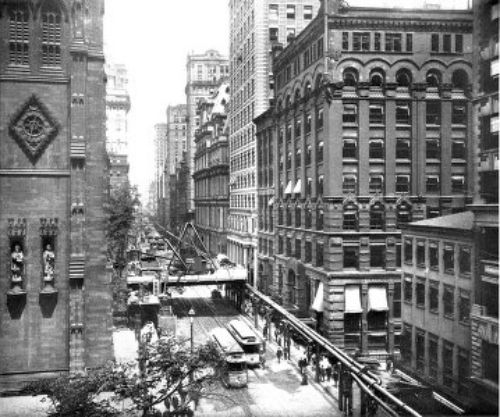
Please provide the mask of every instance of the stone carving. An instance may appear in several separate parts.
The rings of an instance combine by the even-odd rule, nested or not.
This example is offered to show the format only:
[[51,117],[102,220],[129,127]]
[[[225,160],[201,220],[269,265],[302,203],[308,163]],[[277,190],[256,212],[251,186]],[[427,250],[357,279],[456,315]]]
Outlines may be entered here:
[[26,233],[26,219],[17,219],[17,222],[15,219],[11,218],[9,219],[8,220],[8,236],[11,237],[24,237]]
[[43,236],[56,236],[58,232],[58,219],[56,218],[48,218],[50,219],[45,218],[41,218],[40,221],[40,235]]
[[20,244],[15,244],[13,252],[11,254],[11,281],[13,285],[12,290],[16,290],[17,292],[22,289],[22,285],[24,272],[24,254]]
[[35,164],[43,152],[52,140],[58,133],[59,129],[58,123],[51,117],[48,110],[39,100],[35,95],[32,95],[11,120],[9,127],[9,133],[18,144],[31,162]]
[[44,270],[44,284],[52,284],[54,279],[55,258],[55,254],[50,244],[47,244],[42,256],[43,260]]

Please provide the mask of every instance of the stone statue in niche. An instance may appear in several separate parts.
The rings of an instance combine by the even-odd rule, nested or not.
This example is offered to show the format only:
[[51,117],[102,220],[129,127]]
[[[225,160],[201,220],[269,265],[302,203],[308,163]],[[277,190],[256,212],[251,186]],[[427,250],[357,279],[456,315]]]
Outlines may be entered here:
[[51,245],[47,244],[45,249],[42,255],[43,260],[44,272],[44,283],[52,283],[54,279],[55,257],[55,255]]
[[24,254],[20,244],[15,244],[13,252],[11,254],[11,264],[12,282],[17,283],[22,282],[23,278],[24,264]]

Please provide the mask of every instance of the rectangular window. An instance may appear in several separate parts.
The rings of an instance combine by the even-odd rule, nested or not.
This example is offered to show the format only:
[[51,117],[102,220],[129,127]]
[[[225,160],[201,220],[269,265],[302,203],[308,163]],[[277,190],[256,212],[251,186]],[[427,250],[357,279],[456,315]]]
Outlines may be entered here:
[[277,4],[270,4],[269,7],[269,20],[272,21],[277,21],[279,17],[279,5]]
[[438,313],[439,309],[439,282],[437,281],[429,281],[429,309],[431,312]]
[[343,193],[346,194],[353,193],[351,194],[356,194],[356,184],[357,186],[356,176],[352,175],[345,175],[343,178]]
[[434,270],[438,270],[439,268],[439,260],[438,247],[438,243],[434,242],[430,242],[429,245],[429,263],[430,269]]
[[431,34],[431,52],[439,52],[439,34]]
[[295,5],[287,5],[286,8],[286,15],[288,19],[295,19]]
[[412,287],[412,277],[409,275],[405,275],[404,278],[404,285],[403,289],[404,293],[404,301],[410,303],[412,303],[413,288]]
[[443,51],[447,53],[450,53],[451,51],[451,36],[450,34],[447,34],[443,35]]
[[427,176],[426,177],[426,192],[430,193],[434,193],[439,192],[440,188],[439,177],[434,175],[429,175]]
[[309,113],[307,114],[306,115],[305,132],[305,134],[309,134],[311,132],[312,124],[312,117],[310,113]]
[[413,48],[413,35],[411,34],[406,34],[406,51],[408,52],[412,52]]
[[371,246],[370,247],[370,266],[374,268],[385,268],[385,246],[381,245],[373,245]]
[[471,273],[471,251],[470,247],[466,247],[462,246],[459,251],[459,271],[461,275],[470,275]]
[[342,35],[342,49],[345,50],[349,50],[349,32],[343,32]]
[[301,130],[301,120],[300,118],[295,121],[295,138],[299,138],[300,137],[302,133]]
[[402,263],[401,261],[402,257],[402,246],[401,244],[397,244],[396,247],[396,267],[400,268]]
[[284,250],[283,245],[284,247],[283,237],[280,236],[278,239],[278,253],[283,253],[283,248]]
[[353,50],[356,51],[369,51],[370,49],[370,33],[368,32],[354,32],[353,35]]
[[343,267],[346,268],[351,268],[358,269],[359,263],[358,265],[359,258],[358,254],[359,250],[357,247],[345,246],[344,245],[343,254]]
[[292,245],[291,240],[290,238],[286,238],[286,256],[292,256]]
[[324,262],[324,247],[323,243],[319,242],[317,242],[316,245],[316,266],[323,266]]
[[415,340],[416,346],[416,367],[417,371],[422,372],[424,371],[425,365],[425,333],[424,331],[420,329],[416,329],[416,336]]
[[455,37],[455,52],[458,53],[462,53],[463,51],[463,35],[461,34],[456,34]]
[[425,281],[418,279],[416,283],[416,303],[417,307],[422,308],[426,307],[425,306]]
[[464,290],[460,289],[459,296],[458,311],[459,317],[459,321],[463,323],[469,323],[470,319],[470,295],[469,291]]
[[396,175],[396,192],[409,193],[410,191],[410,176],[408,175]]
[[462,140],[453,140],[452,145],[452,159],[465,159],[466,151],[465,146],[465,142]]
[[343,109],[343,123],[357,123],[357,105],[355,104],[344,104]]
[[404,258],[405,264],[413,265],[413,243],[412,239],[405,239],[404,246]]
[[452,318],[454,314],[454,287],[446,285],[444,285],[443,290],[443,311],[444,315],[449,317]]
[[343,158],[352,159],[356,159],[357,157],[357,141],[354,139],[344,139],[343,142]]
[[[295,36],[295,28],[293,27],[288,27],[286,28],[287,40],[290,38],[292,38],[292,40]],[[295,69],[294,73],[296,76],[299,72],[299,70],[300,64],[299,66],[300,61],[297,60],[295,64]]]
[[416,255],[417,257],[417,266],[420,268],[425,268],[425,241],[417,241]]
[[396,107],[396,123],[399,124],[411,124],[411,110],[410,103],[406,102],[397,102]]
[[305,244],[305,262],[307,263],[311,263],[312,259],[312,245],[311,241],[306,241]]
[[317,113],[316,122],[316,129],[318,130],[322,128],[323,128],[323,108],[319,109],[318,109]]
[[396,282],[395,284],[394,282],[393,304],[393,317],[396,318],[400,318],[401,316],[401,296],[402,298],[401,289],[401,284],[400,282]]
[[426,139],[426,158],[429,159],[440,159],[441,152],[439,139],[434,138],[428,139],[430,138]]
[[458,389],[458,393],[462,395],[469,395],[469,387],[468,380],[470,376],[470,359],[468,351],[463,349],[459,349],[457,370],[458,374],[457,377],[459,386]]
[[295,258],[300,260],[301,258],[301,240],[299,239],[295,239]]
[[386,33],[385,38],[385,51],[388,52],[400,52],[402,49],[401,42],[402,44],[402,34],[400,33]]
[[313,17],[313,10],[312,6],[304,5],[303,10],[304,21],[305,20],[311,20]]
[[30,34],[28,8],[19,8],[15,8],[10,11],[9,28],[9,64],[14,65],[29,65],[29,40]]
[[463,194],[465,191],[465,177],[462,175],[455,175],[451,177],[452,193],[459,194]]
[[432,334],[428,334],[428,349],[429,371],[429,376],[434,380],[436,380],[438,375],[438,337]]
[[448,386],[446,387],[452,388],[453,384],[453,344],[444,341],[442,351],[443,375],[443,385]]
[[439,101],[428,101],[426,104],[426,122],[427,124],[436,125],[440,125],[441,123],[441,102]]
[[411,155],[410,140],[405,138],[397,138],[396,141],[396,159],[403,159],[407,160],[411,159]]
[[465,125],[467,124],[466,103],[464,102],[453,102],[452,107],[452,124],[456,124]]
[[278,28],[271,28],[273,27],[269,28],[269,40],[272,42],[278,41]]
[[498,343],[490,343],[486,340],[482,340],[481,347],[481,359],[482,377],[497,384],[498,384],[499,375],[498,371],[499,367],[498,358],[499,358]]
[[448,244],[444,246],[443,255],[443,259],[445,273],[454,274],[454,246]]
[[381,33],[377,32],[374,35],[374,50],[377,51],[381,51]]
[[370,175],[369,180],[369,191],[372,195],[373,194],[375,193],[384,194],[384,189],[383,176],[381,175]]
[[384,124],[384,105],[380,103],[378,104],[370,104],[369,107],[369,123],[372,124]]
[[370,139],[369,142],[369,158],[372,159],[384,159],[385,155],[384,154],[384,144],[383,140],[379,139]]

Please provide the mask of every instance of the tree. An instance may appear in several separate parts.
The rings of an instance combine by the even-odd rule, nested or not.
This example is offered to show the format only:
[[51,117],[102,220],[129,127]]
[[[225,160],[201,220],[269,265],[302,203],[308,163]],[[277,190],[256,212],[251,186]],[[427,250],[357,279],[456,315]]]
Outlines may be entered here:
[[120,372],[115,373],[116,385],[115,392],[120,399],[128,399],[132,401],[134,410],[142,412],[142,416],[155,416],[154,407],[163,403],[168,409],[189,413],[191,403],[196,404],[199,398],[207,394],[207,389],[220,381],[220,376],[223,370],[224,362],[220,352],[212,341],[198,347],[191,353],[186,342],[180,342],[172,337],[164,337],[154,344],[142,343],[139,350],[139,370],[129,366],[122,368]]
[[113,386],[113,373],[111,368],[106,367],[101,369],[90,371],[87,373],[60,377],[55,379],[45,379],[31,383],[25,388],[24,392],[33,395],[46,395],[48,399],[52,404],[52,410],[47,414],[52,417],[112,417],[120,415],[107,399],[97,399],[104,391],[110,390]]
[[106,207],[107,219],[107,227],[106,234],[108,241],[108,253],[113,262],[116,269],[121,273],[126,264],[126,252],[128,244],[128,235],[134,221],[134,207],[137,203],[137,196],[134,197],[133,192],[130,186],[126,184],[115,190],[110,194],[109,203]]

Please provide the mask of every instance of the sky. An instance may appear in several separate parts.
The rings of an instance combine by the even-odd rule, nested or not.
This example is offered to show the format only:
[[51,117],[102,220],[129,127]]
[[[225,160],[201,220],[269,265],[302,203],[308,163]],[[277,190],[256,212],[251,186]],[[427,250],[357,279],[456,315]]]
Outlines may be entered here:
[[[129,117],[129,145],[130,179],[132,184],[138,185],[144,204],[147,200],[149,186],[154,174],[154,124],[166,122],[166,107],[170,104],[186,103],[184,89],[186,82],[186,59],[189,52],[199,53],[213,48],[224,54],[228,54],[229,46],[229,0],[143,0],[139,3],[135,0],[106,0],[104,33],[106,61],[113,63],[124,64],[128,69],[131,106]],[[347,0],[351,6],[395,7],[420,7],[425,0]],[[442,8],[465,8],[468,0],[441,0]]]

